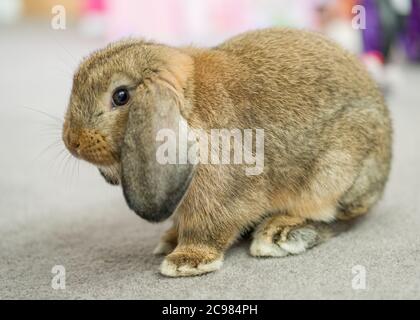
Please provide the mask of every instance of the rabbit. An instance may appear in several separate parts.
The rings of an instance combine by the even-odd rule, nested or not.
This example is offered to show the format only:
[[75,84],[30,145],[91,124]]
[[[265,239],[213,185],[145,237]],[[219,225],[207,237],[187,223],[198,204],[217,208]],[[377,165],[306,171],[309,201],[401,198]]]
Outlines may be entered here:
[[[94,164],[109,183],[121,186],[127,205],[141,217],[151,222],[159,222],[171,217],[173,225],[162,237],[154,253],[166,255],[160,267],[161,274],[172,277],[200,275],[220,269],[227,249],[246,231],[253,231],[249,254],[256,257],[281,257],[302,253],[332,236],[330,226],[336,221],[348,221],[365,214],[381,198],[390,171],[392,134],[390,115],[380,91],[358,59],[324,36],[314,32],[282,28],[268,28],[240,34],[213,48],[175,47],[144,40],[127,39],[112,43],[90,55],[82,62],[74,76],[71,94],[62,132],[64,144],[74,156]],[[187,162],[163,165],[157,161],[157,154],[163,143],[155,137],[164,128],[178,132],[183,122],[189,129],[201,129],[208,134],[214,128],[263,129],[264,164],[260,174],[245,174],[247,164]]]

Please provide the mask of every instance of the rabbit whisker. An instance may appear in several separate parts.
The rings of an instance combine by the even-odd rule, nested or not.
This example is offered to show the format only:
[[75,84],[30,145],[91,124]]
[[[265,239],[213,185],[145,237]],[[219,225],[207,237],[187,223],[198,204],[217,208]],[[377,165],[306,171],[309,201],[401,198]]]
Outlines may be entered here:
[[17,106],[17,107],[33,111],[43,115],[61,124],[63,123],[63,119],[60,118],[51,114],[47,113],[47,112],[42,110],[38,110],[38,109],[25,106]]

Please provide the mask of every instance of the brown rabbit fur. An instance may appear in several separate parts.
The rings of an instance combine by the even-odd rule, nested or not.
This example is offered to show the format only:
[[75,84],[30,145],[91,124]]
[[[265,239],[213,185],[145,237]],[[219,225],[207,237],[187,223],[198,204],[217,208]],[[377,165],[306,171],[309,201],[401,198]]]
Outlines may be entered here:
[[265,136],[264,170],[260,175],[246,176],[243,165],[197,165],[188,189],[173,214],[174,225],[162,238],[155,252],[166,255],[160,271],[167,276],[186,276],[200,274],[220,269],[225,251],[245,229],[255,228],[250,251],[252,256],[282,256],[301,253],[325,239],[328,223],[338,219],[349,219],[366,213],[381,196],[390,170],[391,150],[391,125],[389,115],[380,92],[363,67],[355,57],[321,35],[303,31],[273,28],[242,34],[214,48],[204,49],[189,47],[176,48],[139,40],[119,41],[93,54],[82,63],[74,78],[72,94],[63,130],[63,140],[73,154],[98,166],[107,180],[115,184],[120,182],[121,154],[129,111],[133,104],[111,110],[110,103],[112,92],[121,83],[132,88],[132,95],[138,98],[147,95],[154,83],[163,83],[174,90],[181,113],[190,127],[208,130],[215,128],[263,128]]

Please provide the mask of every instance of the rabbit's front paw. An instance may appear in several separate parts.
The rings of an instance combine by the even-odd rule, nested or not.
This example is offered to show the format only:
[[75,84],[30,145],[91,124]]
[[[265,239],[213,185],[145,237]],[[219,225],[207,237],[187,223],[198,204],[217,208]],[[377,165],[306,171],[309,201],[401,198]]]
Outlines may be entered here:
[[158,255],[166,255],[172,252],[175,248],[177,244],[178,240],[178,234],[176,228],[173,226],[164,233],[155,249],[154,248],[153,254]]
[[167,241],[161,240],[160,241],[153,251],[153,254],[156,255],[166,255],[170,253],[174,250],[175,246],[173,243]]
[[161,265],[160,270],[163,275],[172,277],[189,276],[194,276],[215,271],[221,268],[223,261],[223,255],[213,249],[201,246],[190,246],[186,247],[178,247],[170,254],[165,258]]

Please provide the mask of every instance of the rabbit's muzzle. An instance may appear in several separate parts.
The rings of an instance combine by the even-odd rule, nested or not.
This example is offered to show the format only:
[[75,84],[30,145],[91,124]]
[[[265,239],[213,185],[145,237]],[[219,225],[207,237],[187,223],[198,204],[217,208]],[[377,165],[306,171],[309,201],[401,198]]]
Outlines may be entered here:
[[72,128],[67,125],[65,125],[63,129],[63,140],[65,145],[72,155],[76,157],[87,161],[95,165],[107,166],[115,164],[117,161],[117,157],[110,147],[105,137],[99,132],[97,130]]

